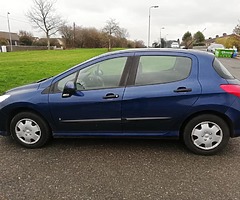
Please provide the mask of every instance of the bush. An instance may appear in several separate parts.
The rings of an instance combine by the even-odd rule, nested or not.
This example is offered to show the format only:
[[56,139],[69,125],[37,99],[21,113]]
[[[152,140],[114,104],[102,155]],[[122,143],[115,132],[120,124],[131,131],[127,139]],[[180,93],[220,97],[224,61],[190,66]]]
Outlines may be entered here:
[[0,45],[8,45],[8,40],[4,38],[0,38]]

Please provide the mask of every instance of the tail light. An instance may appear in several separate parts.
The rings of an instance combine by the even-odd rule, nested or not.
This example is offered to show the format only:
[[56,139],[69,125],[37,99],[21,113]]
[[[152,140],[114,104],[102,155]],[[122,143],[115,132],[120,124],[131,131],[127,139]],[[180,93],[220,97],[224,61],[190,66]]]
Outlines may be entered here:
[[221,88],[225,91],[230,94],[232,94],[238,97],[240,97],[240,85],[228,84],[223,84],[225,85],[220,85]]

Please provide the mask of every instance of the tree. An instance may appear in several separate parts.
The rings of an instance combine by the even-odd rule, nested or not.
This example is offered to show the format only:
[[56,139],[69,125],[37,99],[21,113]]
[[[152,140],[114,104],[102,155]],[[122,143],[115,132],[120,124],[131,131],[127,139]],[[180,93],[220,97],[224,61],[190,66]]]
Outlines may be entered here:
[[195,33],[194,36],[194,41],[196,44],[203,43],[205,41],[205,37],[202,32],[199,31]]
[[[47,46],[48,42],[49,41],[45,38],[41,38],[33,42],[33,45],[38,46]],[[58,39],[54,38],[50,38],[50,45],[53,46],[60,47],[61,45],[59,43]]]
[[0,38],[0,45],[8,45],[8,40],[4,38]]
[[117,23],[115,19],[111,19],[107,21],[105,27],[103,28],[103,32],[106,32],[107,33],[109,38],[108,37],[109,43],[108,48],[110,52],[111,49],[111,44],[112,36],[115,35],[115,36],[120,35],[121,31],[121,28],[119,27],[119,23]]
[[129,38],[129,34],[127,30],[128,29],[122,28],[121,28],[116,32],[115,36],[119,38],[124,38],[125,40],[128,36]]
[[186,48],[190,48],[192,45],[192,35],[189,31],[185,33],[182,38],[183,43],[185,47]]
[[83,36],[84,40],[83,43],[83,47],[88,48],[100,48],[101,46],[101,39],[100,35],[101,33],[95,28],[84,28],[83,31]]
[[238,20],[238,25],[233,29],[233,33],[240,35],[240,20]]
[[45,34],[48,42],[47,47],[48,45],[48,49],[50,49],[50,36],[55,34],[64,23],[60,16],[57,14],[56,13],[54,6],[54,4],[57,2],[53,0],[33,0],[34,5],[32,7],[27,13],[26,15],[32,24],[34,24],[34,27],[39,29],[43,31]]
[[72,26],[70,26],[64,25],[60,27],[59,30],[59,31],[62,36],[62,37],[65,41],[65,47],[68,48],[74,47],[74,31]]
[[[111,40],[110,43],[110,47],[119,47],[123,48],[132,47],[144,47],[144,45],[143,41],[130,41],[125,38],[129,35],[126,29],[122,28],[119,27],[118,31],[114,32],[114,35],[112,31],[110,36],[108,32],[102,30],[99,30],[93,27],[87,27],[75,26],[75,23],[73,27],[69,26],[62,26],[59,31],[61,34],[63,39],[65,40],[66,48],[76,47],[79,48],[109,48],[109,39]],[[73,46],[73,42],[74,40],[74,44]]]
[[218,38],[214,41],[217,43],[222,44],[225,46],[223,47],[229,48],[233,48],[234,45],[238,50],[239,52],[240,48],[240,44],[238,36],[230,36],[228,37],[224,37]]
[[33,39],[34,41],[33,36],[33,34],[29,32],[21,30],[20,29],[18,36],[19,34],[19,41],[21,45],[31,46],[33,43]]
[[135,48],[144,48],[145,47],[144,42],[145,41],[140,40],[136,40],[134,41],[135,43]]
[[164,38],[161,38],[161,41],[160,48],[165,48],[167,45],[167,43]]

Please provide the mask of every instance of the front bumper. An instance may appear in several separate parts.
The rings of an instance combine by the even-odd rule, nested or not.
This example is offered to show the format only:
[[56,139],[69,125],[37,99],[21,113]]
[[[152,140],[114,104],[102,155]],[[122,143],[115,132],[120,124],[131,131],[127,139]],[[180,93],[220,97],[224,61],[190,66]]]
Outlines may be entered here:
[[0,109],[0,135],[5,136],[9,135],[8,131],[7,130],[7,117]]
[[0,136],[9,136],[10,134],[6,131],[0,131]]

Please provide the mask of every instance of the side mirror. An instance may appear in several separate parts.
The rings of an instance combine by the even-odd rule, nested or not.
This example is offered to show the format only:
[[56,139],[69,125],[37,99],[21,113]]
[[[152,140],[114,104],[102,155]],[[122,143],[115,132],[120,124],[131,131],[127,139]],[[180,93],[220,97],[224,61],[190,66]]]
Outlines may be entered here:
[[74,82],[72,81],[70,81],[66,83],[63,90],[62,97],[62,98],[66,98],[70,97],[76,93],[76,87]]

